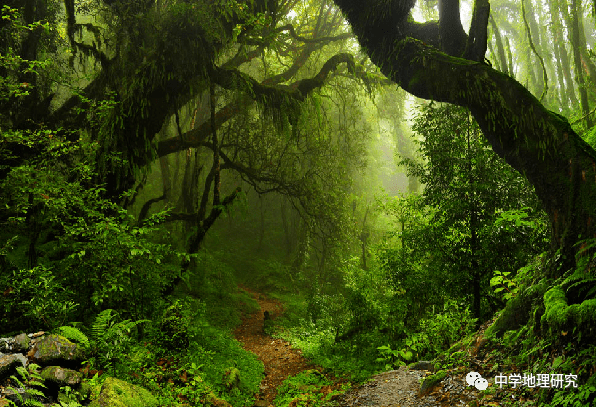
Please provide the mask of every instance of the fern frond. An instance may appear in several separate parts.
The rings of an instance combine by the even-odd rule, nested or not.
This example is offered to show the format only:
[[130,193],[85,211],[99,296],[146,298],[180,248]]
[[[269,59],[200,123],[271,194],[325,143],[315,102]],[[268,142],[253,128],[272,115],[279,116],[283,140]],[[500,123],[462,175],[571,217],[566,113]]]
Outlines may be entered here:
[[114,315],[113,314],[114,310],[110,309],[106,309],[98,314],[92,326],[91,332],[94,340],[98,341],[105,337],[106,333],[111,326]]
[[[18,392],[18,390],[10,386],[6,388],[14,393],[14,394],[18,399],[20,403],[23,403],[23,399],[22,395]],[[18,387],[20,388],[24,387],[22,383],[21,383],[16,379],[14,380],[18,383]],[[12,376],[10,377],[14,379],[14,377]]]
[[86,349],[88,349],[90,344],[87,336],[81,331],[77,328],[70,326],[62,326],[58,328],[60,335],[61,335],[70,340],[78,343],[82,345]]

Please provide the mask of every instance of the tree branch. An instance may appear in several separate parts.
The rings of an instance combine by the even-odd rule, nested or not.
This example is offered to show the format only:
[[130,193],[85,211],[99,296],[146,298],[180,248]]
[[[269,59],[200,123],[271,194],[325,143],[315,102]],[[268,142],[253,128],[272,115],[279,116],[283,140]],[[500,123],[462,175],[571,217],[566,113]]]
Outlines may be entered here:
[[307,38],[297,35],[294,28],[291,23],[283,26],[276,28],[276,32],[288,31],[293,38],[299,41],[306,43],[310,43],[331,42],[352,38],[355,36],[349,32],[340,34],[336,36],[330,36],[314,38]]

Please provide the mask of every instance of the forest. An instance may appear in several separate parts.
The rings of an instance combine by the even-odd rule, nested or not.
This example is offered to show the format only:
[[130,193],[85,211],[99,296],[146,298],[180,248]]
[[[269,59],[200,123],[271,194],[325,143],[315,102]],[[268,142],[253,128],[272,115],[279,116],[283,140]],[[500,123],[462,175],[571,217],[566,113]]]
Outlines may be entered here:
[[0,406],[120,407],[163,406],[273,407],[408,406],[520,406],[580,407],[596,405],[596,113],[596,0],[262,0],[4,0],[0,14]]

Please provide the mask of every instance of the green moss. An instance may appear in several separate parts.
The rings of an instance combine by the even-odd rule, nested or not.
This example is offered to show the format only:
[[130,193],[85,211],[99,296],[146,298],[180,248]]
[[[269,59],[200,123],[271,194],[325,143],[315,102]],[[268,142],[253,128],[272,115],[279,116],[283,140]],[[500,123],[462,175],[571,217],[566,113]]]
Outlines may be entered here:
[[108,377],[105,381],[98,397],[91,402],[90,406],[95,407],[158,407],[159,404],[156,398],[146,389],[112,377]]
[[563,330],[575,325],[580,326],[592,321],[594,322],[594,318],[596,306],[596,300],[592,299],[586,300],[579,304],[568,305],[564,289],[560,286],[556,286],[547,291],[544,295],[545,312],[541,318],[542,326],[557,330]]
[[64,337],[60,335],[56,335],[52,334],[47,336],[39,341],[34,348],[34,359],[47,363],[58,360],[66,360],[70,361],[75,360],[80,360],[84,358],[84,353],[81,348]]

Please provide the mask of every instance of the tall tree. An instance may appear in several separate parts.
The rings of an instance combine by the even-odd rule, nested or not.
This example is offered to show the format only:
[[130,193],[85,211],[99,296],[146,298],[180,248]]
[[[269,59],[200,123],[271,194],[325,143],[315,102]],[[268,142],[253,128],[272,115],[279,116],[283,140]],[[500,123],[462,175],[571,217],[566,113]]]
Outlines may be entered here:
[[463,35],[458,1],[440,0],[440,21],[416,22],[409,16],[415,2],[408,0],[371,0],[366,2],[354,0],[335,0],[350,23],[360,43],[380,70],[407,91],[418,97],[451,103],[469,108],[495,152],[531,182],[550,220],[553,249],[562,249],[566,265],[562,271],[574,266],[576,250],[575,245],[578,240],[594,238],[595,222],[595,151],[575,133],[565,118],[546,109],[530,92],[514,79],[499,72],[484,63],[487,44],[487,28],[489,13],[489,1],[475,0],[469,34]]

